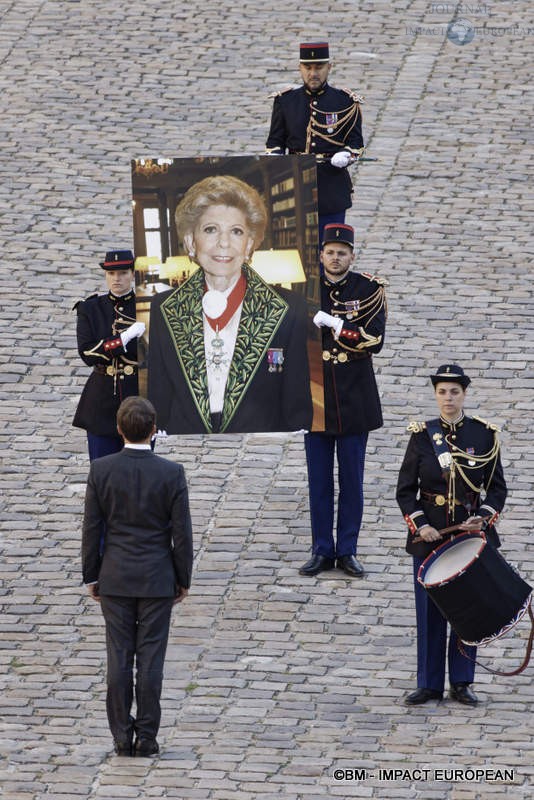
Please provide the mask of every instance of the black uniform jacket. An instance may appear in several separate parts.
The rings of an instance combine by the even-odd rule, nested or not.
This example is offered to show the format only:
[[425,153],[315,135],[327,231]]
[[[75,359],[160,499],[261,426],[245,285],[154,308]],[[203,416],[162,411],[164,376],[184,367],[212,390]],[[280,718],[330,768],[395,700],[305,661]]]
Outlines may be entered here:
[[[307,352],[307,311],[304,297],[281,289],[274,290],[248,267],[244,266],[247,284],[235,346],[225,391],[220,432],[241,432],[286,431],[309,429],[313,416]],[[201,269],[179,288],[156,296],[151,304],[148,364],[148,395],[157,410],[158,426],[171,434],[212,433],[205,355],[202,306],[204,275]],[[277,358],[284,358],[280,368],[273,369],[273,349],[278,349]]]
[[[86,492],[82,539],[82,568],[84,584],[98,581],[100,594],[146,598],[175,596],[177,587],[190,588],[193,555],[191,522],[186,481],[182,465],[164,459],[147,450],[137,450],[126,447],[120,452],[94,460],[91,464]],[[104,551],[100,556],[100,543],[104,521],[105,525]]]
[[337,341],[334,337],[332,329],[324,327],[322,333],[324,394],[325,398],[325,428],[327,432],[337,434],[357,434],[376,429],[383,425],[381,406],[373,367],[372,354],[380,352],[384,341],[386,318],[385,292],[383,286],[371,277],[361,273],[350,272],[338,282],[332,283],[324,275],[321,280],[321,292],[322,310],[330,314],[343,317],[343,330]]
[[[406,545],[406,552],[424,558],[442,542],[422,542],[414,544],[412,540],[423,525],[429,524],[438,530],[463,521],[475,514],[495,520],[504,506],[507,493],[499,452],[484,465],[478,465],[469,455],[482,456],[491,452],[496,442],[496,433],[492,426],[476,418],[464,417],[460,422],[452,426],[440,420],[441,428],[452,455],[466,475],[470,483],[484,491],[484,499],[468,485],[456,470],[456,503],[451,515],[446,501],[448,496],[448,477],[444,477],[429,435],[424,424],[416,423],[411,427],[423,429],[412,433],[399,474],[396,497],[409,529]],[[491,525],[487,532],[488,541],[498,548],[500,542],[495,528]],[[462,451],[455,453],[455,447]]]
[[138,394],[137,361],[137,340],[130,341],[125,350],[118,335],[135,322],[135,296],[133,292],[119,298],[110,292],[105,295],[94,295],[76,304],[77,314],[77,342],[79,355],[87,365],[94,368],[83,390],[72,424],[93,434],[109,436],[117,435],[116,424],[116,415],[119,405],[125,397]]
[[327,158],[323,161],[318,160],[317,171],[318,197],[318,210],[321,215],[338,212],[351,206],[352,183],[347,169],[332,166],[328,158],[344,149],[356,154],[363,146],[359,98],[351,92],[334,88],[326,83],[320,91],[312,93],[303,86],[285,91],[274,97],[271,125],[266,145],[268,151],[276,154],[297,153],[325,154]]

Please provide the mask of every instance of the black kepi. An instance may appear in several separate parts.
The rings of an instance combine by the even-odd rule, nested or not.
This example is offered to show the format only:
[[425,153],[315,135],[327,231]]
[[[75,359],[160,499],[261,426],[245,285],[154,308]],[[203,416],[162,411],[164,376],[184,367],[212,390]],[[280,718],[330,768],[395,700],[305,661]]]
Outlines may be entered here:
[[463,369],[459,366],[454,364],[447,364],[439,367],[436,374],[430,376],[433,386],[440,382],[451,382],[460,384],[465,389],[471,382],[470,378],[465,374]]
[[113,270],[134,269],[134,264],[135,260],[132,251],[128,250],[113,250],[106,253],[104,261],[99,264],[105,270]]
[[318,42],[314,43],[300,43],[300,63],[310,63],[329,62],[329,46],[327,42]]

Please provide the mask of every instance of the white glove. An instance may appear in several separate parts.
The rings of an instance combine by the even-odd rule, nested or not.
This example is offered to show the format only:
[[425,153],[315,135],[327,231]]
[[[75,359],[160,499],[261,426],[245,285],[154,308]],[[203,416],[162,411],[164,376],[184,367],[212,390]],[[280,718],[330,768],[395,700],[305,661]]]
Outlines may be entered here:
[[328,327],[332,329],[336,338],[338,337],[343,327],[343,319],[329,314],[321,310],[316,313],[313,319],[314,324],[318,327]]
[[332,165],[338,168],[342,168],[347,167],[350,163],[352,159],[351,155],[346,151],[342,151],[334,154],[331,159],[330,162]]
[[155,432],[151,438],[151,441],[155,441],[157,439],[162,439],[167,438],[167,432],[164,430],[158,429],[156,433]]
[[132,339],[141,337],[144,333],[146,328],[145,324],[141,322],[135,322],[119,335],[121,339],[124,349],[127,345]]

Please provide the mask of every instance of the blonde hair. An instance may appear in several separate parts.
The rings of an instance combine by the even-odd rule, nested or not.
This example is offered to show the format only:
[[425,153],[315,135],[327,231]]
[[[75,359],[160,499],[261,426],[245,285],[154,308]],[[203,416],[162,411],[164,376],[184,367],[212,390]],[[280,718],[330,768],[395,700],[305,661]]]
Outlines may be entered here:
[[263,241],[267,219],[267,214],[264,202],[258,191],[254,187],[235,177],[227,175],[219,175],[205,178],[189,188],[177,207],[175,213],[175,223],[179,240],[183,242],[185,235],[192,234],[202,214],[212,205],[223,205],[239,209],[245,216],[247,225],[254,242],[254,249]]

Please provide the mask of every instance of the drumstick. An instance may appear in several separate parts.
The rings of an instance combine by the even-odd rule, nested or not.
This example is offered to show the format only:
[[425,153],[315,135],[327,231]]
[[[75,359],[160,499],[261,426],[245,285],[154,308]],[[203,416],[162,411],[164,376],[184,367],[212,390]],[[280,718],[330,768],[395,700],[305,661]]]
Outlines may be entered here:
[[[470,532],[481,532],[481,527],[479,522],[475,525],[466,526],[465,523],[461,523],[438,530],[438,532],[441,536],[460,530],[465,533]],[[427,542],[420,536],[416,536],[412,541],[412,543],[416,543],[425,542],[429,544],[432,542]]]

